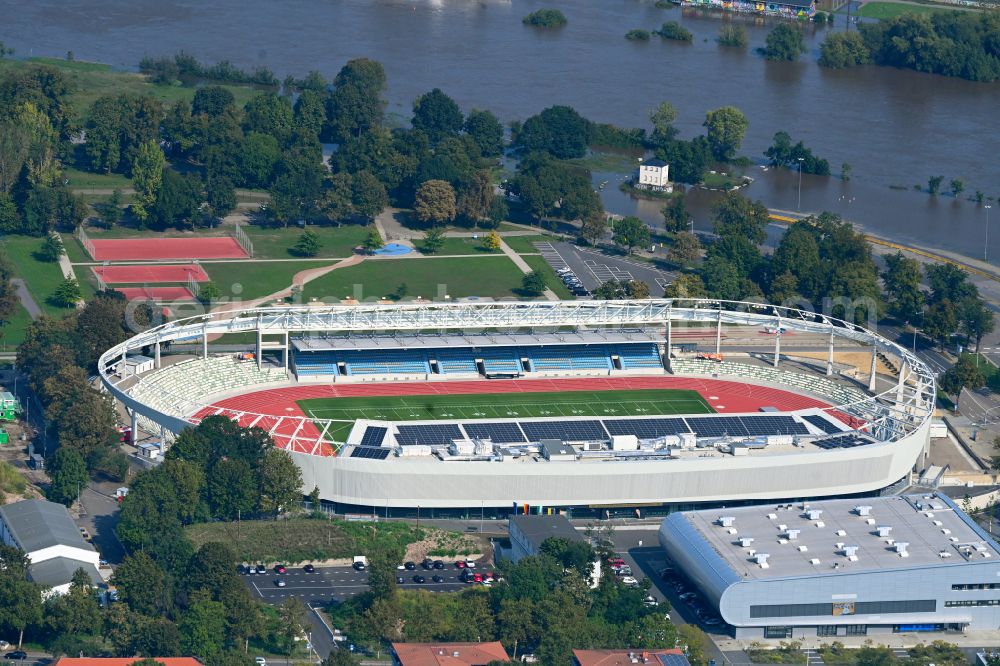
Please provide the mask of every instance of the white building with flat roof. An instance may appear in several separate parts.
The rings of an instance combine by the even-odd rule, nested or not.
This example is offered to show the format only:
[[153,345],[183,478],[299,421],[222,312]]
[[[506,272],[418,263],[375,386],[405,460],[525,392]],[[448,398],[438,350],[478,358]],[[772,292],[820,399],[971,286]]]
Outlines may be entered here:
[[667,555],[734,629],[736,637],[793,638],[998,628],[1000,624],[1000,550],[995,542],[948,497],[938,494],[914,495],[777,504],[675,513],[664,520],[658,536]]
[[640,188],[668,191],[672,190],[672,184],[669,180],[669,166],[665,161],[657,159],[652,159],[640,164],[637,183]]

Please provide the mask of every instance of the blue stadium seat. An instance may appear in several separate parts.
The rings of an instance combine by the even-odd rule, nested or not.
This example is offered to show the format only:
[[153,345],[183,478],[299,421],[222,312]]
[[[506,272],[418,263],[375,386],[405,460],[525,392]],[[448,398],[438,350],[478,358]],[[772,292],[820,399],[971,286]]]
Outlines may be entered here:
[[409,374],[426,374],[430,372],[429,364],[426,356],[423,351],[397,350],[366,350],[364,351],[352,351],[342,352],[342,360],[346,365],[347,375]]
[[618,356],[623,370],[642,368],[663,368],[662,362],[656,343],[639,343],[635,344],[623,344],[611,347],[611,353]]
[[462,348],[458,349],[443,349],[433,350],[429,352],[429,357],[438,359],[438,367],[441,374],[469,373],[477,373],[477,369],[476,358],[473,351],[467,348]]
[[521,372],[520,354],[516,348],[510,347],[497,347],[493,348],[484,348],[474,352],[475,357],[483,360],[484,370],[486,374],[516,374]]
[[523,354],[530,359],[532,370],[537,371],[580,370],[590,369],[607,370],[612,370],[611,359],[607,347],[603,345],[567,345],[563,346],[528,347],[522,350]]
[[292,355],[296,373],[300,376],[317,375],[334,375],[338,374],[337,359],[336,353],[331,351],[311,352],[303,352],[297,351]]

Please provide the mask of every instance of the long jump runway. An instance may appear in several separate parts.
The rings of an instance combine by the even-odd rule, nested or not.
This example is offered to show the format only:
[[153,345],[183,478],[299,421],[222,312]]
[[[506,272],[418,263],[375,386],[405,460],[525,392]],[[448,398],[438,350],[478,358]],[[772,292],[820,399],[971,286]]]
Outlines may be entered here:
[[135,239],[91,239],[93,259],[99,261],[157,260],[164,261],[171,261],[197,259],[229,259],[248,258],[247,254],[235,239],[227,236],[223,237]]

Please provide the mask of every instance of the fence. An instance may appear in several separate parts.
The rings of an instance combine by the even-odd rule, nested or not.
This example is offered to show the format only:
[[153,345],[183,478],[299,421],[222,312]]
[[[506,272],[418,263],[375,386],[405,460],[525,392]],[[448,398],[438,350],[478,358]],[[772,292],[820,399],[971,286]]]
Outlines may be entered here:
[[233,234],[234,238],[251,259],[254,255],[253,244],[243,229],[241,225],[236,225]]
[[77,238],[85,250],[89,253],[91,257],[96,259],[96,252],[92,241],[91,241],[81,225],[77,231]]

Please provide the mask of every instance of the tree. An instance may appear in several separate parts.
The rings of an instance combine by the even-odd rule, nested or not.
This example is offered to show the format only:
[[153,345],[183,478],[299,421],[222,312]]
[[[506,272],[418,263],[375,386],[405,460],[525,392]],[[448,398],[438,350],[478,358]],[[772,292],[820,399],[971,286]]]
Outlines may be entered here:
[[[850,175],[852,170],[852,166],[847,162],[843,162],[841,166],[841,179],[845,182],[850,181]],[[838,33],[841,34],[857,34],[855,33]]]
[[380,96],[386,85],[386,78],[383,66],[376,61],[362,58],[348,61],[333,80],[335,88],[328,101],[327,108],[331,137],[334,141],[343,142],[352,137],[356,138],[379,127],[383,121],[384,103]]
[[720,256],[709,256],[702,265],[699,273],[710,297],[725,300],[740,300],[743,295],[743,282],[744,277],[733,264]]
[[261,479],[260,505],[261,511],[267,514],[275,515],[291,511],[300,505],[302,500],[302,479],[301,472],[286,451],[279,449],[269,449],[266,454],[260,471]]
[[196,297],[202,304],[209,305],[218,302],[222,295],[222,293],[218,286],[212,281],[200,283]]
[[993,312],[981,297],[967,297],[959,306],[959,322],[963,333],[971,339],[975,340],[977,353],[983,337],[993,331],[995,327],[995,320]]
[[926,335],[942,344],[958,330],[958,316],[957,309],[952,301],[946,299],[934,302],[928,307],[923,319],[922,328]]
[[23,572],[19,570],[13,571],[3,571],[0,575],[0,626],[8,627],[18,632],[18,648],[22,646],[24,633],[27,627],[39,624],[42,619],[42,612],[41,589],[35,584],[27,580],[27,566],[25,565]]
[[830,175],[830,169],[828,161],[814,156],[811,150],[805,147],[801,140],[793,146],[790,135],[786,132],[780,131],[774,135],[773,143],[764,153],[769,160],[770,166],[789,168],[796,167],[803,172],[818,175]]
[[445,239],[443,230],[439,228],[433,228],[428,230],[424,233],[424,237],[421,244],[421,251],[427,254],[435,254],[443,247]]
[[430,140],[432,145],[439,143],[443,138],[450,136],[457,136],[462,129],[464,121],[463,114],[455,101],[439,89],[435,88],[421,96],[414,102],[412,124],[413,128],[424,131]]
[[566,220],[586,219],[603,211],[600,200],[593,188],[589,171],[555,159],[546,153],[534,153],[519,161],[517,174],[508,184],[509,192],[518,196],[531,214],[540,221],[547,217],[555,217]]
[[416,193],[414,211],[417,219],[424,223],[435,224],[445,224],[454,220],[457,212],[456,207],[456,197],[454,189],[449,182],[439,180],[428,180],[422,184]]
[[303,633],[303,627],[306,621],[305,616],[306,610],[298,597],[291,596],[280,605],[278,609],[281,630],[280,635],[281,642],[285,649],[285,653],[290,656],[294,650],[296,641]]
[[976,365],[971,355],[961,355],[957,362],[940,376],[939,383],[942,390],[952,395],[958,395],[964,387],[973,391],[986,385],[986,378]]
[[667,162],[671,168],[671,177],[678,182],[693,184],[700,183],[707,168],[713,158],[711,149],[708,139],[702,135],[689,141],[674,140],[656,149],[656,157]]
[[688,231],[691,219],[686,209],[685,200],[683,196],[679,196],[672,199],[661,211],[664,218],[665,227],[667,231],[677,232]]
[[552,106],[526,120],[514,137],[514,145],[525,152],[544,151],[560,159],[582,158],[586,153],[591,123],[569,106]]
[[122,209],[121,207],[123,198],[121,190],[116,188],[108,199],[100,208],[101,218],[105,226],[110,229],[119,223],[122,217]]
[[51,501],[70,506],[77,500],[82,489],[87,486],[88,480],[87,466],[85,460],[76,450],[66,447],[59,447],[48,464],[48,469],[51,481],[46,497]]
[[14,274],[14,270],[13,265],[7,255],[0,251],[0,326],[8,322],[12,316],[16,313],[19,307],[19,301],[16,288],[12,281]]
[[858,32],[829,32],[820,47],[819,65],[835,69],[853,67],[871,63],[871,54],[866,45],[863,36]]
[[373,253],[384,246],[384,242],[381,237],[377,228],[373,226],[368,233],[363,244],[365,250],[371,253]]
[[964,190],[964,183],[960,178],[951,179],[950,186],[953,196],[957,198]]
[[504,143],[504,131],[503,126],[497,117],[490,111],[473,109],[469,113],[465,120],[464,127],[465,132],[472,138],[478,147],[483,157],[497,157],[502,154]]
[[522,289],[527,295],[534,296],[539,296],[544,292],[547,287],[544,276],[540,272],[533,271],[524,275],[522,282]]
[[207,483],[209,507],[213,516],[235,520],[240,514],[249,514],[257,507],[258,480],[253,470],[246,460],[239,459],[224,459],[216,462],[208,471]]
[[488,216],[494,200],[494,186],[487,171],[479,170],[474,172],[469,182],[463,185],[457,195],[457,202],[456,207],[458,217],[462,218],[475,225]]
[[249,132],[240,144],[237,160],[239,167],[239,182],[246,187],[256,188],[267,187],[271,185],[276,167],[282,157],[280,147],[276,138],[272,136],[258,132]]
[[192,115],[196,116],[204,114],[211,118],[219,117],[235,104],[235,98],[232,92],[221,86],[206,86],[197,88],[192,103]]
[[692,666],[705,666],[708,661],[706,655],[709,643],[708,638],[702,630],[695,625],[691,624],[683,624],[677,629],[678,637],[678,645],[686,647],[685,652]]
[[702,247],[698,238],[695,234],[685,231],[674,234],[673,241],[667,252],[667,258],[670,262],[680,266],[685,267],[693,265],[700,260],[702,253]]
[[802,53],[806,52],[802,31],[786,23],[779,23],[766,37],[766,45],[762,52],[767,60],[796,61]]
[[944,176],[938,175],[929,178],[928,183],[928,191],[932,196],[937,194],[944,179]]
[[664,146],[675,139],[677,131],[674,126],[677,116],[676,108],[670,102],[662,102],[657,108],[650,113],[650,120],[653,127],[653,131],[650,140],[654,147],[659,147]]
[[716,40],[719,45],[728,47],[745,48],[749,41],[746,29],[742,26],[738,25],[727,24],[720,28],[719,34]]
[[683,274],[678,277],[665,288],[665,298],[703,298],[707,296],[707,292],[704,284],[701,278],[695,274]]
[[649,298],[650,294],[650,289],[648,284],[642,281],[632,279],[630,280],[619,281],[615,279],[611,279],[599,286],[593,293],[594,299],[609,300],[628,300]]
[[182,648],[185,654],[196,654],[203,658],[207,658],[218,653],[223,649],[225,637],[225,608],[222,603],[202,598],[193,602],[181,619],[178,627],[182,636]]
[[75,306],[82,298],[80,287],[75,278],[71,277],[67,277],[62,280],[48,299],[51,304],[63,308],[70,308]]
[[272,136],[282,144],[288,143],[294,127],[294,112],[288,98],[280,96],[272,92],[266,92],[254,96],[245,104],[243,118],[243,127],[245,132],[257,132]]
[[153,206],[149,213],[152,227],[159,230],[174,227],[182,229],[192,227],[199,216],[199,210],[203,199],[200,179],[192,174],[180,174],[171,169],[164,169],[161,184],[156,194]]
[[737,107],[726,106],[707,113],[704,125],[707,129],[707,139],[713,156],[719,161],[727,161],[733,158],[740,146],[749,124],[744,114]]
[[146,219],[149,209],[157,199],[163,180],[164,167],[166,166],[166,160],[163,152],[155,140],[149,140],[139,146],[132,168],[132,176],[133,186],[136,191],[136,201],[132,206],[133,213],[142,221]]
[[490,252],[495,252],[500,250],[502,246],[502,240],[498,233],[494,230],[492,231],[483,238],[483,247]]
[[717,201],[712,210],[715,233],[721,237],[737,237],[746,240],[755,245],[761,244],[766,239],[765,231],[770,220],[767,207],[760,201],[752,201],[735,192],[730,192]]
[[912,322],[916,316],[922,313],[924,305],[924,295],[920,288],[921,278],[920,262],[906,257],[900,252],[885,257],[886,268],[882,275],[888,303],[889,312],[898,319],[905,322]]
[[169,597],[166,574],[162,568],[145,552],[139,551],[126,556],[115,570],[112,581],[118,591],[120,600],[125,603],[134,611],[151,616],[159,615],[169,608]]
[[647,246],[651,243],[651,235],[650,228],[637,217],[628,216],[616,222],[613,226],[613,239],[615,243],[621,247],[625,248],[628,254],[632,254],[633,248]]
[[564,14],[558,9],[543,8],[530,13],[522,18],[522,23],[529,26],[547,29],[560,28],[567,24],[567,20]]
[[596,211],[584,218],[581,222],[580,235],[585,241],[591,245],[597,245],[607,234],[609,227],[607,216],[603,211]]
[[373,219],[381,213],[389,203],[385,186],[371,173],[367,171],[361,171],[353,175],[352,186],[352,201],[355,212],[364,220],[369,221]]
[[41,246],[36,254],[39,259],[43,261],[52,263],[57,262],[64,253],[64,247],[60,236],[56,234],[48,234],[44,239]]
[[292,254],[301,257],[314,257],[319,253],[321,246],[318,235],[310,229],[305,229],[291,250]]

